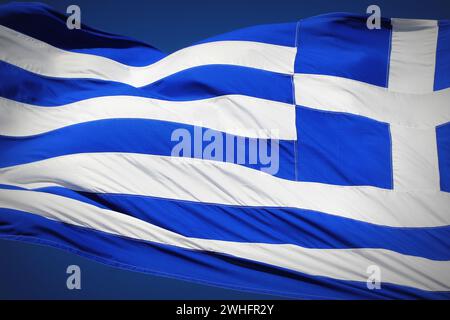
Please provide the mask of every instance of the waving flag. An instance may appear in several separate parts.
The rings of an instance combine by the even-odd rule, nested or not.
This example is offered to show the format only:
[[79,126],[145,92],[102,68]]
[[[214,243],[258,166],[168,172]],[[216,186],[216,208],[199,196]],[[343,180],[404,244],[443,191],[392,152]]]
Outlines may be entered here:
[[[81,30],[68,30],[65,17],[42,5],[20,3],[0,6],[0,237],[49,245],[75,252],[115,266],[231,288],[309,299],[419,298],[450,299],[450,21],[382,19],[380,29],[367,29],[366,17],[340,13],[318,16],[292,23],[257,26],[218,36],[167,55],[145,44],[82,26]],[[371,286],[371,270],[377,270],[379,286]]]

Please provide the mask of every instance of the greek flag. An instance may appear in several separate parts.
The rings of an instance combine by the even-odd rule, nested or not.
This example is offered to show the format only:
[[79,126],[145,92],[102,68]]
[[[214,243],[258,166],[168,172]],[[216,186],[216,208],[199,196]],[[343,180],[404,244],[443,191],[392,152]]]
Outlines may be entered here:
[[450,21],[395,19],[381,19],[380,28],[370,29],[366,24],[367,17],[341,13],[321,15],[296,22],[252,27],[214,37],[167,55],[146,44],[128,38],[98,31],[85,26],[72,30],[66,27],[67,17],[44,5],[17,3],[0,6],[0,238],[39,243],[67,250],[122,268],[242,290],[306,299],[450,299]]

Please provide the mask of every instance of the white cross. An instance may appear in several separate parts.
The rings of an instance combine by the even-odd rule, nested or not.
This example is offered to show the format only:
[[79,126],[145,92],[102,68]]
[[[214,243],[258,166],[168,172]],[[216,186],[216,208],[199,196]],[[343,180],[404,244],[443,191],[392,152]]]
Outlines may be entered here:
[[392,19],[393,32],[392,37],[388,89],[353,80],[331,76],[295,74],[296,104],[322,110],[352,113],[389,123],[392,145],[393,181],[394,189],[400,191],[411,191],[418,190],[435,192],[440,190],[436,133],[436,127],[450,121],[450,89],[433,92],[438,27],[437,21],[422,20]]

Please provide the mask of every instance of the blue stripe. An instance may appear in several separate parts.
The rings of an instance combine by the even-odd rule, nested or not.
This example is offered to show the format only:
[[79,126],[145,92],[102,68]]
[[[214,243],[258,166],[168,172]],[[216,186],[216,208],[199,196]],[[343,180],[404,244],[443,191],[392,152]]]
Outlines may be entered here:
[[440,20],[439,23],[437,46],[436,58],[435,71],[434,90],[440,90],[450,88],[450,20]]
[[[191,154],[179,154],[188,157],[204,158],[209,160],[208,153],[194,153],[194,136],[206,130],[183,124],[156,120],[136,119],[111,119],[88,122],[70,126],[39,135],[21,138],[0,136],[0,167],[5,167],[76,153],[105,152],[126,152],[170,156],[174,147],[179,144],[179,140],[171,141],[172,132],[178,129],[183,129],[189,132],[191,139]],[[295,180],[294,157],[294,141],[282,140],[279,144],[279,170],[275,176],[287,179]],[[273,150],[272,145],[273,141],[261,139],[252,139],[246,138],[245,159],[244,166],[255,169],[267,168],[271,163],[267,164],[258,156],[257,164],[251,164],[249,160],[249,140],[255,140],[259,143],[266,142],[269,152]],[[226,136],[222,133],[222,140],[223,160],[227,160],[224,155],[232,149],[226,147]],[[232,163],[238,163],[237,158],[238,150],[236,140],[234,146],[234,158]],[[202,152],[210,142],[203,142]],[[237,137],[229,134],[229,138],[235,139]]]
[[436,134],[438,154],[439,165],[440,183],[440,187],[441,191],[450,192],[450,121],[448,123],[441,125],[436,128]]
[[218,41],[250,41],[259,42],[283,46],[295,47],[296,25],[297,25],[296,21],[291,23],[272,24],[253,26],[237,30],[216,36],[203,40],[197,43],[204,43]]
[[98,55],[132,66],[142,66],[151,64],[167,56],[151,46],[123,36],[114,35],[96,30],[84,25],[78,30],[69,30],[66,26],[67,17],[57,12],[47,5],[40,3],[8,3],[0,6],[0,24],[4,26],[45,42],[55,47],[68,51]]
[[227,255],[182,249],[177,247],[150,242],[134,240],[80,227],[71,226],[35,215],[7,209],[0,209],[0,237],[52,246],[85,256],[100,262],[120,268],[209,284],[236,289],[308,299],[450,299],[450,292],[430,292],[397,285],[383,284],[381,290],[368,290],[365,282],[347,281],[337,280],[325,277],[314,276]]
[[382,29],[369,30],[366,25],[367,17],[341,13],[333,13],[304,19],[299,24],[298,36],[297,40],[298,50],[295,65],[295,73],[315,74],[336,76],[361,81],[383,87],[387,87],[389,57],[390,51],[390,34],[391,28],[389,19],[382,19]]
[[9,79],[0,83],[0,96],[21,102],[43,106],[50,106],[61,105],[94,97],[122,95],[140,96],[165,100],[182,101],[203,99],[230,94],[239,94],[288,103],[292,104],[292,85],[291,76],[257,69],[228,65],[209,65],[192,68],[179,72],[146,86],[138,88],[122,83],[92,79],[67,79],[46,77],[38,75],[4,62],[0,62],[0,79]]
[[283,207],[250,207],[214,204],[131,195],[77,192],[61,187],[48,187],[34,190],[63,196],[94,205],[98,207],[123,213],[188,237],[240,242],[283,244],[292,244],[309,248],[332,249],[371,248],[391,250],[407,255],[418,256],[434,260],[450,260],[450,226],[422,228],[406,228],[382,226],[314,211]]

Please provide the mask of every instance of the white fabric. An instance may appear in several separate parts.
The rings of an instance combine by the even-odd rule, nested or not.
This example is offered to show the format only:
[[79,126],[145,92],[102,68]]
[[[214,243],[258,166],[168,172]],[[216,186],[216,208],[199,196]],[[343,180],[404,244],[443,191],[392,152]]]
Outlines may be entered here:
[[437,20],[431,20],[397,19],[391,19],[392,27],[392,37],[388,86],[390,91],[417,94],[429,93],[433,91],[434,85],[434,80],[438,29]]
[[130,96],[109,96],[94,98],[56,107],[41,107],[22,103],[0,97],[0,135],[12,136],[16,137],[39,134],[67,126],[95,120],[121,118],[136,118],[162,120],[201,126],[231,134],[254,138],[273,138],[287,140],[296,140],[295,109],[292,105],[274,101],[239,95],[227,95],[207,99],[191,101],[169,101]]
[[230,163],[197,159],[126,153],[83,153],[57,157],[36,162],[0,169],[0,184],[11,185],[27,188],[39,188],[51,186],[62,186],[73,190],[103,193],[131,194],[200,202],[248,206],[291,207],[317,211],[376,224],[397,227],[429,227],[450,225],[450,194],[442,192],[414,191],[405,192],[388,190],[373,187],[353,186],[342,186],[284,180],[254,169]]
[[[440,187],[436,133],[435,127],[427,128],[408,127],[406,126],[390,125],[390,130],[392,142],[392,158],[393,168],[394,186],[396,190],[420,190],[427,191],[434,190],[439,193]],[[450,208],[450,204],[446,211],[449,212]]]
[[296,104],[319,110],[338,112],[344,112],[363,116],[380,121],[398,125],[429,128],[450,121],[450,89],[441,90],[432,93],[419,95],[403,93],[391,92],[384,88],[355,80],[325,75],[295,74]]

